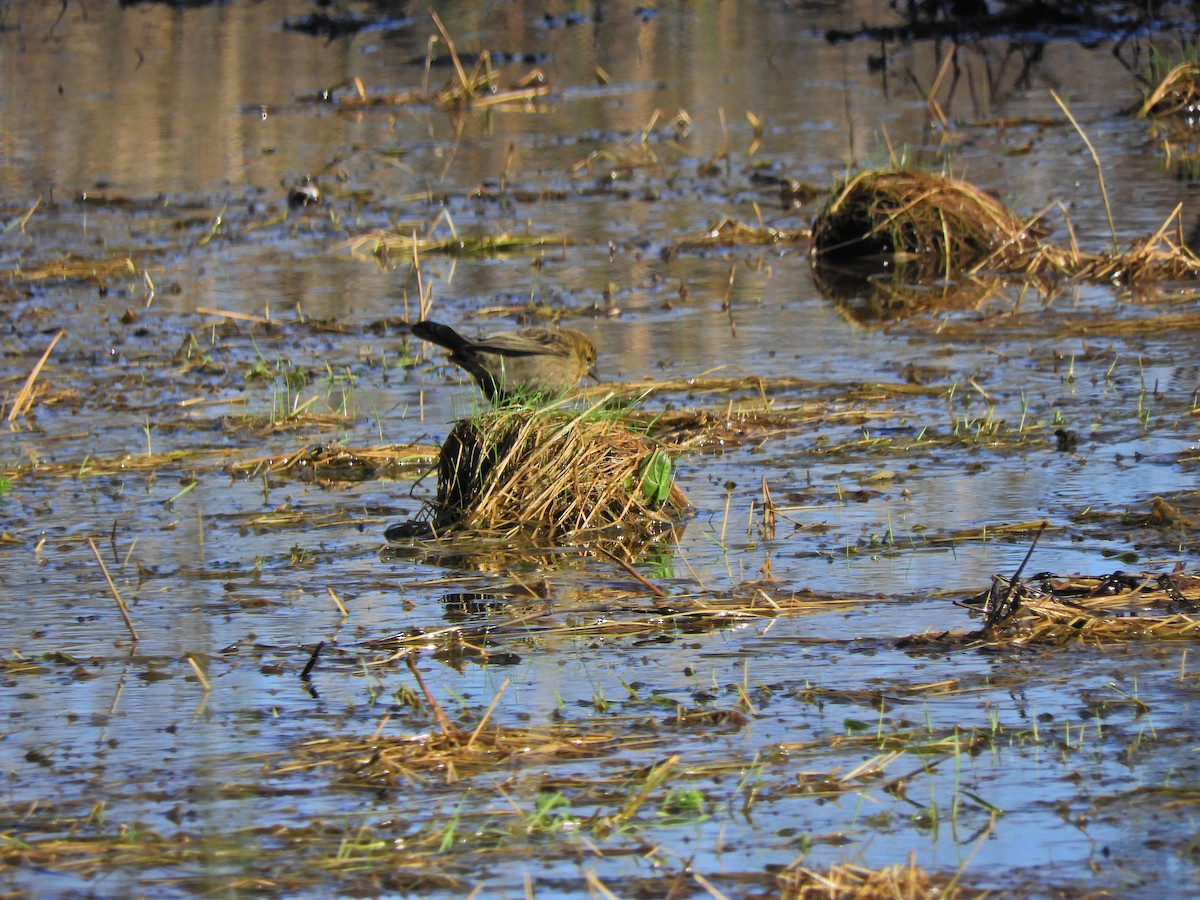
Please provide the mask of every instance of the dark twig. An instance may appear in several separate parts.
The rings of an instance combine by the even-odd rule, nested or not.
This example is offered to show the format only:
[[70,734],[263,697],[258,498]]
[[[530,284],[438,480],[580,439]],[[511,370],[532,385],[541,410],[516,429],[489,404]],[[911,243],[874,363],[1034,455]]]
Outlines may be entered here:
[[992,604],[992,595],[990,594],[985,610],[986,617],[985,628],[992,628],[1014,615],[1020,606],[1019,598],[1014,600],[1016,589],[1020,578],[1041,536],[1048,526],[1048,522],[1043,520],[1032,540],[1029,548],[1022,562],[1009,582],[1007,590],[999,603]]

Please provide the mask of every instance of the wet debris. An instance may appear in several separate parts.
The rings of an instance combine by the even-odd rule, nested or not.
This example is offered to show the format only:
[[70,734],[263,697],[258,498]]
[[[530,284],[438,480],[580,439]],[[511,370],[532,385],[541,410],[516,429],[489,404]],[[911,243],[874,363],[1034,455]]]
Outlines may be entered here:
[[1152,498],[1150,515],[1140,522],[1147,526],[1159,528],[1194,528],[1194,522],[1180,511],[1177,507],[1161,497],[1157,496]]
[[266,475],[278,478],[288,477],[307,482],[356,482],[388,477],[396,477],[413,468],[427,466],[437,455],[437,447],[418,444],[397,444],[366,448],[350,448],[335,443],[309,445],[287,455],[263,457],[234,463],[226,468],[230,473],[247,477]]
[[[350,79],[306,99],[317,102],[332,103],[341,109],[352,110],[377,107],[430,106],[450,110],[508,105],[531,107],[551,92],[543,72],[538,66],[517,79],[508,87],[502,87],[500,74],[494,66],[515,59],[536,58],[492,53],[485,49],[477,54],[459,53],[455,42],[435,11],[429,14],[438,32],[438,38],[430,41],[427,55],[422,61],[428,71],[446,62],[436,48],[445,48],[453,74],[440,90],[433,91],[422,88],[371,96],[359,78]],[[393,28],[410,25],[409,19],[371,23],[370,27]],[[352,86],[354,91],[344,95],[337,94],[340,88]],[[354,27],[359,20],[346,23],[346,27]]]
[[752,225],[725,217],[710,225],[703,234],[682,239],[675,246],[682,249],[755,245],[764,246],[793,243],[808,236],[805,230],[778,228],[760,223]]
[[1132,241],[1125,251],[1115,247],[1103,252],[1084,252],[1073,246],[1063,248],[1044,241],[1015,268],[1014,273],[1026,276],[1051,276],[1098,283],[1140,285],[1163,280],[1200,278],[1200,257],[1189,247],[1182,231],[1180,203],[1155,233]]
[[996,575],[990,588],[967,599],[961,604],[985,616],[985,627],[975,632],[912,635],[901,640],[899,646],[911,649],[981,649],[1020,646],[1056,646],[1079,643],[1094,645],[1143,640],[1194,640],[1200,637],[1200,576],[1179,568],[1167,573],[1117,571],[1105,576],[1057,575],[1044,572],[1022,580]]
[[333,769],[339,772],[337,783],[344,787],[376,790],[401,789],[432,776],[452,780],[499,766],[514,758],[545,761],[609,755],[621,749],[623,734],[610,728],[598,728],[583,734],[577,726],[555,726],[521,729],[486,725],[486,721],[480,721],[471,731],[455,726],[449,731],[417,733],[411,736],[381,736],[373,739],[328,737],[313,739],[300,747],[296,758],[282,765],[274,775]]
[[403,259],[432,254],[468,257],[496,256],[523,253],[533,253],[556,247],[563,248],[569,244],[566,235],[531,236],[511,234],[505,231],[495,234],[420,234],[382,229],[368,232],[352,239],[346,244],[352,255],[363,261],[384,262],[394,257]]
[[785,211],[802,206],[824,195],[825,191],[810,183],[786,177],[779,179],[779,191],[781,206]]

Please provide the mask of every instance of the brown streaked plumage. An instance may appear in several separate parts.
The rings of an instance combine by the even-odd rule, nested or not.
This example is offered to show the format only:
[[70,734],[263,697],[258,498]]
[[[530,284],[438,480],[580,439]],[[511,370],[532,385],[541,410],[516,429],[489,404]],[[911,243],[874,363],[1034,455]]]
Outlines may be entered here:
[[487,397],[495,402],[503,402],[515,396],[560,397],[575,387],[585,375],[592,374],[596,358],[596,348],[585,335],[572,329],[531,328],[488,335],[475,340],[466,339],[449,326],[426,320],[413,324],[411,331],[414,336],[451,350],[450,360],[465,369],[475,378]]

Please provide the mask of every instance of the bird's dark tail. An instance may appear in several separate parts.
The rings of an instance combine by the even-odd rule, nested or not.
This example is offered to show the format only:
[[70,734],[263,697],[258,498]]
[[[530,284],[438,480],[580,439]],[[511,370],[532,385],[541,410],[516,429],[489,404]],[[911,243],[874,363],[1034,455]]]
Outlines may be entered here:
[[476,345],[462,336],[449,326],[427,320],[423,320],[411,325],[411,333],[418,338],[443,347],[451,351],[450,360],[466,369],[475,379],[490,400],[504,395],[495,377],[481,361],[476,352]]
[[471,346],[471,342],[459,334],[452,328],[446,325],[427,320],[423,320],[411,325],[411,333],[417,337],[448,349],[453,353],[457,354]]

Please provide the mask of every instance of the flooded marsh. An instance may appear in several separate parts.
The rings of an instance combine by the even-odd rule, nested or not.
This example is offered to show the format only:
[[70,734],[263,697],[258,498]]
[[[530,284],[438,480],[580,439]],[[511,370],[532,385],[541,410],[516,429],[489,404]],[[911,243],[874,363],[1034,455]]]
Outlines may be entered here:
[[[2,357],[0,757],[0,883],[6,896],[980,896],[1184,895],[1198,889],[1195,622],[1200,309],[1186,68],[1192,6],[1113,4],[1061,19],[906,20],[886,3],[357,3],[7,4],[0,13],[0,300],[8,314]],[[582,409],[637,454],[591,506],[673,490],[651,533],[605,520],[605,533],[491,527],[388,531],[432,519],[442,442],[489,409],[470,376],[409,328],[430,317],[472,336],[530,326],[578,328],[599,349],[598,376],[552,414],[554,429]],[[1020,260],[945,261],[931,239],[890,246],[872,261],[813,258],[813,221],[863,172],[911,173],[889,223],[936,193],[927,176],[952,177],[1003,207]],[[537,465],[547,495],[601,465],[576,444]]]

